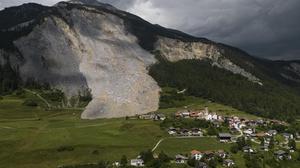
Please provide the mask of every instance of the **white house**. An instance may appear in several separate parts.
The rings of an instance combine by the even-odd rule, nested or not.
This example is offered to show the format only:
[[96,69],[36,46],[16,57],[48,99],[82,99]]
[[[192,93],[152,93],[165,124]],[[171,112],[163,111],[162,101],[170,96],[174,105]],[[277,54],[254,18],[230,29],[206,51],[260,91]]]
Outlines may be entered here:
[[253,129],[248,129],[243,131],[244,133],[245,134],[250,135],[254,133],[252,130]]
[[130,163],[131,166],[140,167],[144,166],[144,161],[141,159],[132,159]]
[[201,152],[196,150],[192,150],[191,153],[191,157],[195,159],[196,160],[201,160],[201,158],[205,155]]

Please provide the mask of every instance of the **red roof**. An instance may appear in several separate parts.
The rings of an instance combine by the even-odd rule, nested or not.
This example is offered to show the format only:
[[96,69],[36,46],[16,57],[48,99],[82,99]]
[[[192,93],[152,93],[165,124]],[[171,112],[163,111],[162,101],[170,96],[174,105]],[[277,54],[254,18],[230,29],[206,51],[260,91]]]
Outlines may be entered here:
[[191,153],[192,155],[201,154],[202,152],[196,150],[192,150]]

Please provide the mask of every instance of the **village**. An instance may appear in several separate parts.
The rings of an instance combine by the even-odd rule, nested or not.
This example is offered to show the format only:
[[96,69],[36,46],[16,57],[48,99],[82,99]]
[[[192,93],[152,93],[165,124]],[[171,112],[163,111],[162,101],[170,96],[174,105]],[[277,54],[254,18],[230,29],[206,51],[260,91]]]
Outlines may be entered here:
[[[254,154],[272,151],[274,159],[279,162],[283,160],[291,160],[293,152],[296,152],[296,143],[300,138],[299,133],[293,134],[280,129],[289,125],[282,121],[258,118],[259,119],[249,119],[236,116],[227,116],[219,115],[215,112],[210,112],[207,106],[203,110],[192,110],[186,109],[178,111],[171,118],[163,114],[159,114],[155,113],[137,116],[138,119],[160,121],[162,122],[162,127],[171,138],[189,138],[214,137],[221,143],[231,144],[230,151],[218,150],[201,151],[196,149],[191,150],[189,153],[179,153],[174,156],[169,156],[172,158],[171,162],[177,164],[186,164],[192,167],[201,168],[206,168],[211,167],[211,161],[216,160],[224,167],[236,167],[235,161],[230,155],[234,153],[241,152],[249,156]],[[186,126],[184,124],[176,128],[172,123],[172,121],[176,121],[181,121],[188,120],[192,123],[199,122],[204,122],[208,123],[208,126],[199,125],[202,127],[193,127],[193,124]],[[145,164],[140,155],[136,158],[130,160],[130,166],[141,167]],[[208,133],[212,126],[214,130],[213,133]],[[166,127],[166,125],[170,125],[170,127]],[[163,125],[164,123],[168,123],[169,124]],[[155,153],[153,153],[154,157],[155,159]],[[156,147],[160,144],[158,143]]]

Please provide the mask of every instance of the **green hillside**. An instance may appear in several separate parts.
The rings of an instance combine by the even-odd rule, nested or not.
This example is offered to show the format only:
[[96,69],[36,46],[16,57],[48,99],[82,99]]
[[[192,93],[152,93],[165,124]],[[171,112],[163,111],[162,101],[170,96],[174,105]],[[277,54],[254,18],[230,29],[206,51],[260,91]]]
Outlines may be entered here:
[[285,120],[294,120],[295,116],[299,116],[300,112],[300,97],[298,94],[294,93],[292,89],[288,88],[283,85],[271,80],[263,80],[263,86],[258,85],[239,75],[234,74],[230,72],[211,65],[211,63],[207,60],[184,60],[176,62],[170,62],[159,57],[160,62],[152,66],[150,70],[150,74],[158,83],[162,87],[172,87],[181,90],[186,89],[186,94],[197,97],[203,97],[212,101],[231,106],[249,113],[260,116]]

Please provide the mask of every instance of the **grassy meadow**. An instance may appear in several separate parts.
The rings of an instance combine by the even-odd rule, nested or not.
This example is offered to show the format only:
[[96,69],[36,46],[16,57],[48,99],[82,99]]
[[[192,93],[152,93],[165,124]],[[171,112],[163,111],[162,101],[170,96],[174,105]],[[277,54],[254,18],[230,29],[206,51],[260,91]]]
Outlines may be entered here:
[[[164,136],[164,132],[160,129],[159,124],[152,121],[140,120],[111,119],[91,120],[81,120],[80,115],[82,111],[76,110],[52,110],[48,111],[38,107],[29,107],[22,105],[23,99],[12,96],[8,96],[0,101],[0,167],[10,168],[15,168],[19,167],[26,168],[38,167],[45,168],[56,167],[60,165],[82,163],[96,162],[103,159],[112,161],[119,160],[124,153],[130,158],[135,157],[140,151],[152,148],[159,139]],[[64,148],[68,149],[62,151],[58,150]]]
[[[112,161],[119,161],[122,155],[126,155],[128,159],[135,158],[142,151],[152,149],[161,138],[165,139],[155,150],[156,153],[163,151],[172,157],[177,154],[188,154],[191,150],[196,149],[201,151],[222,149],[229,152],[230,144],[219,143],[215,138],[188,138],[186,139],[169,137],[165,131],[160,128],[159,123],[150,120],[124,119],[126,118],[110,119],[86,120],[79,119],[83,109],[58,109],[46,110],[44,102],[33,94],[27,93],[21,96],[12,95],[3,97],[0,101],[0,168],[54,168],[61,165],[67,165],[93,163],[103,160]],[[191,109],[201,109],[207,106],[211,110],[228,115],[235,115],[249,117],[255,117],[230,107],[211,102],[200,98],[188,97],[174,108],[161,109],[158,111],[170,115],[186,106]],[[242,155],[237,154],[233,156],[239,167],[244,167],[245,165]],[[39,103],[37,107],[23,106],[23,102],[29,98]]]

